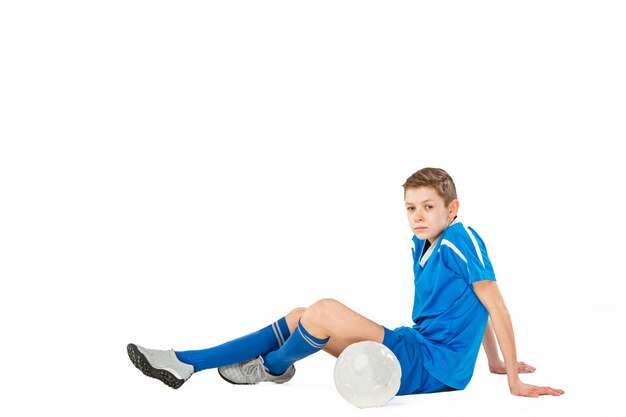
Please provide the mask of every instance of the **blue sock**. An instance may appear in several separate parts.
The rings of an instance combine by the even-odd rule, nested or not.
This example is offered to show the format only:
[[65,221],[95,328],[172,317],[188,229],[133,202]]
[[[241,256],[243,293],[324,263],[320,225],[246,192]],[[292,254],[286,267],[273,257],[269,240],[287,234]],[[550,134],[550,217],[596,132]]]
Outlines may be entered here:
[[299,321],[297,326],[293,333],[281,348],[266,354],[263,358],[265,367],[271,374],[278,375],[282,374],[295,362],[321,350],[326,344],[330,338],[323,339],[319,339],[309,334]]
[[258,331],[223,344],[209,349],[178,352],[175,352],[178,359],[185,363],[193,365],[195,373],[202,370],[219,367],[248,360],[265,354],[278,348],[284,344],[290,334],[285,317]]

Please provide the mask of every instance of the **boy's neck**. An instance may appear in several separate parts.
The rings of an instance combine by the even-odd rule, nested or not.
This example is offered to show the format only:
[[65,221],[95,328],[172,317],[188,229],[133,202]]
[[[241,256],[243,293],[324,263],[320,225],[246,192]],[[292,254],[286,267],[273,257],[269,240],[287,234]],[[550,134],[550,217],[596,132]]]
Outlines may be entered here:
[[447,228],[456,223],[457,221],[457,217],[459,216],[455,216],[454,218],[450,220],[448,225],[439,235],[434,238],[430,239],[427,239],[428,244],[429,246],[435,244],[441,237]]

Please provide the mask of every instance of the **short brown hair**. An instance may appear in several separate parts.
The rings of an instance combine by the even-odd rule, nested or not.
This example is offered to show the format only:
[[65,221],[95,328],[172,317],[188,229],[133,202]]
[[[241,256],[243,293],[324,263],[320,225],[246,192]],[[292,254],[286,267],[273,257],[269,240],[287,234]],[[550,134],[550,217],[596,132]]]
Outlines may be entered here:
[[425,186],[433,187],[442,198],[443,198],[446,205],[450,204],[453,200],[457,198],[456,188],[453,180],[449,174],[443,169],[426,167],[419,170],[411,175],[402,186],[403,186],[405,194],[408,188],[415,188]]

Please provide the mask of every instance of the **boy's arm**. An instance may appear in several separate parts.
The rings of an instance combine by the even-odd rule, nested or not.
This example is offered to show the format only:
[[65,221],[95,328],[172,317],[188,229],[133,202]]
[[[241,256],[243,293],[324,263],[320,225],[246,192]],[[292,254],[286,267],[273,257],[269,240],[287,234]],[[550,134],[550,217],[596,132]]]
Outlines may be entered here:
[[540,395],[560,395],[564,393],[562,390],[545,387],[541,387],[523,383],[519,378],[518,373],[515,342],[511,319],[496,282],[489,280],[484,280],[473,283],[473,288],[478,298],[488,311],[490,316],[495,333],[503,355],[509,387],[512,394],[521,396],[536,397]]
[[[489,372],[496,374],[506,374],[506,370],[504,362],[500,358],[496,339],[490,318],[489,317],[486,327],[482,343],[485,352],[488,360]],[[518,373],[531,373],[537,369],[523,362],[517,362]]]
[[[499,354],[495,336],[492,326],[490,317],[486,326],[482,344],[483,347],[488,360],[489,370],[495,373],[501,373],[493,371],[496,370],[501,371],[504,366],[504,362],[501,361]],[[502,365],[500,368],[500,364]]]

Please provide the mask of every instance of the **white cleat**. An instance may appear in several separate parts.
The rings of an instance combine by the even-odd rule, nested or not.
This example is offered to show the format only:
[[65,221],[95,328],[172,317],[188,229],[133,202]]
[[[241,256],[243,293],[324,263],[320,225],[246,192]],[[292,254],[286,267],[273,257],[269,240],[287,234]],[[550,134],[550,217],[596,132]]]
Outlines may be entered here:
[[177,390],[185,381],[189,379],[194,372],[193,366],[180,361],[173,350],[161,350],[149,349],[130,343],[127,347],[128,354],[130,359],[136,368],[143,372],[147,376],[158,379],[167,385]]
[[268,372],[264,365],[264,361],[262,357],[259,357],[246,361],[218,368],[219,375],[225,380],[230,383],[238,385],[249,385],[264,382],[284,383],[292,379],[295,373],[295,368],[292,364],[282,375],[274,375]]

